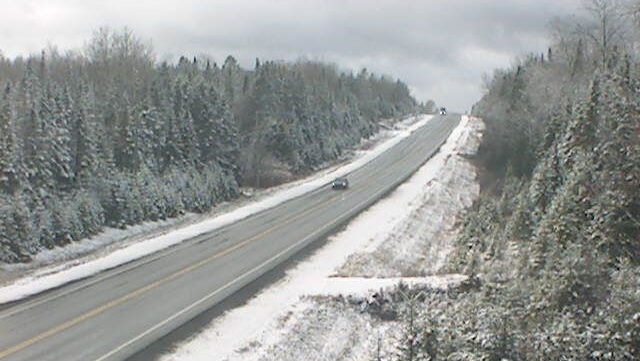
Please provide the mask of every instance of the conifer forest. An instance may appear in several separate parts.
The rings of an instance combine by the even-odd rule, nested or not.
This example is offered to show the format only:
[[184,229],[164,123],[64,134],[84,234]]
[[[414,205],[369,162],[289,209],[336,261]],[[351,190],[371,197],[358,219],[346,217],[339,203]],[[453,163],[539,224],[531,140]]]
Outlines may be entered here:
[[233,56],[228,56],[221,65],[206,57],[181,57],[175,64],[156,60],[151,47],[130,31],[100,28],[82,51],[60,54],[53,45],[38,55],[10,60],[0,56],[0,260],[10,262],[27,261],[41,249],[64,245],[98,233],[106,226],[123,228],[143,221],[164,219],[188,212],[203,212],[222,201],[238,197],[239,187],[262,187],[271,186],[300,177],[333,160],[378,130],[380,119],[396,119],[415,112],[417,104],[404,83],[369,73],[365,68],[356,74],[339,71],[334,65],[305,60],[289,63],[256,59],[253,69],[242,69]]
[[463,220],[448,270],[470,276],[465,287],[446,293],[431,292],[420,296],[421,302],[411,306],[418,313],[400,347],[398,360],[640,360],[640,64],[636,47],[638,23],[625,8],[608,1],[587,1],[588,19],[559,19],[551,26],[554,40],[546,53],[526,56],[507,69],[496,70],[485,82],[486,93],[473,109],[473,113],[484,120],[486,127],[478,155],[473,160],[480,169],[481,196]]

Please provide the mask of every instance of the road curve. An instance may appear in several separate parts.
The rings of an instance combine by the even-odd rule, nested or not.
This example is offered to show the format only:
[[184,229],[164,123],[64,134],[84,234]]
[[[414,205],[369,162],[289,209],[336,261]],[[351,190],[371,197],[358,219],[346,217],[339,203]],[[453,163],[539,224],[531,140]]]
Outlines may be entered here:
[[401,183],[434,154],[460,120],[459,115],[436,116],[423,127],[369,163],[349,175],[350,187],[347,191],[334,191],[327,186],[212,232],[198,236],[179,245],[147,257],[12,305],[0,312],[0,360],[82,360],[123,360],[192,318],[208,309],[316,240],[323,238]]

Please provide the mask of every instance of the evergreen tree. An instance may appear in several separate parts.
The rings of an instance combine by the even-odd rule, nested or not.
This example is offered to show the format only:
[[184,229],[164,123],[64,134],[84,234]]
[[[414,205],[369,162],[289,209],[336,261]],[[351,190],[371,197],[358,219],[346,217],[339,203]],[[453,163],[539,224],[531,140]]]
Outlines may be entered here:
[[601,102],[602,115],[597,137],[599,141],[595,161],[598,170],[596,184],[602,185],[598,193],[598,199],[592,211],[595,235],[613,259],[626,256],[636,262],[640,261],[640,250],[637,245],[638,235],[638,225],[635,220],[640,216],[638,204],[640,181],[636,175],[640,173],[640,144],[638,116],[637,99],[629,99],[630,94],[638,94],[626,91],[623,78],[614,75],[606,81],[606,91]]
[[8,84],[5,89],[3,98],[0,104],[0,190],[9,195],[15,195],[19,190],[22,176],[21,175],[23,166],[20,164],[19,145],[17,142],[15,124],[15,115],[11,108],[11,89]]
[[71,97],[66,87],[52,101],[54,107],[52,117],[49,122],[44,123],[47,127],[44,136],[44,150],[48,150],[48,154],[50,165],[48,166],[55,182],[55,187],[62,190],[69,189],[72,185],[72,180],[74,177],[72,166],[72,156],[70,126],[71,117],[71,113],[74,106],[72,102]]
[[92,106],[92,101],[88,90],[83,87],[78,101],[72,115],[73,130],[73,134],[72,138],[75,139],[75,145],[73,151],[74,157],[73,172],[80,187],[86,187],[91,178],[95,176],[100,166],[101,161],[99,152],[98,133],[96,129],[98,125],[95,115],[95,111]]
[[53,142],[53,133],[47,133],[55,129],[53,125],[55,121],[52,107],[50,103],[51,99],[44,94],[39,100],[38,109],[34,103],[31,106],[26,124],[28,133],[25,136],[26,154],[25,158],[29,176],[29,181],[37,197],[46,197],[46,195],[53,186],[53,169],[54,164],[50,155],[52,150],[46,147]]
[[127,106],[119,114],[119,133],[116,142],[117,145],[116,164],[120,169],[132,172],[137,172],[142,165],[143,159],[142,148],[141,129],[140,122],[134,111]]

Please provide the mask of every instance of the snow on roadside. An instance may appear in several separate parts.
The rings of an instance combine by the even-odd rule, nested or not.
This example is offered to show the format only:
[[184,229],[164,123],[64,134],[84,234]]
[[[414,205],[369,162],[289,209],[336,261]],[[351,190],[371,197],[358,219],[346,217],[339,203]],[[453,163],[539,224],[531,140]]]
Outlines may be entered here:
[[409,287],[434,288],[445,289],[449,287],[456,286],[468,278],[460,274],[447,274],[445,275],[436,275],[424,277],[401,277],[379,278],[345,277],[332,277],[328,278],[321,289],[317,288],[310,289],[306,294],[312,296],[334,296],[347,295],[355,297],[366,298],[373,292],[383,289],[390,289],[402,283]]
[[[452,226],[452,222],[443,222],[444,218],[453,217],[471,202],[477,192],[471,183],[475,176],[475,170],[466,166],[458,154],[474,154],[483,124],[475,118],[463,117],[439,153],[418,170],[410,179],[401,185],[386,198],[381,200],[352,220],[345,230],[330,238],[328,242],[306,260],[287,272],[277,283],[262,291],[242,306],[231,310],[212,321],[206,329],[177,347],[175,351],[162,357],[161,361],[194,360],[329,360],[370,360],[378,339],[376,334],[388,334],[398,327],[390,323],[384,323],[332,299],[338,294],[354,294],[362,297],[371,291],[395,285],[400,279],[370,279],[334,277],[339,276],[348,277],[347,270],[369,275],[376,273],[370,267],[381,267],[378,262],[354,264],[351,255],[369,255],[376,252],[384,242],[393,242],[394,246],[388,249],[395,261],[408,256],[406,250],[395,256],[397,250],[413,249],[415,244],[425,244],[411,238],[415,227],[431,223],[431,233],[437,234]],[[463,280],[461,274],[407,279],[402,282],[429,286],[433,288],[446,288]],[[433,251],[442,252],[435,258],[445,258],[447,247],[443,244]],[[445,215],[433,213],[433,208],[446,207]],[[442,201],[433,202],[434,193],[441,193]],[[409,240],[409,247],[402,244],[402,237]],[[440,182],[446,185],[442,187],[431,186]],[[472,187],[468,194],[464,192],[467,187]]]
[[[289,187],[284,187],[280,190],[264,198],[206,220],[180,228],[171,231],[151,238],[129,243],[128,245],[96,258],[74,261],[37,270],[29,275],[14,281],[0,288],[0,304],[18,300],[67,283],[94,275],[102,271],[116,267],[178,244],[184,241],[232,223],[256,213],[273,207],[286,201],[327,185],[332,179],[349,173],[361,167],[408,136],[414,131],[425,125],[433,117],[430,115],[422,115],[415,118],[409,118],[404,121],[405,126],[393,132],[393,136],[367,151],[359,152],[354,160],[340,167],[321,172],[304,180],[295,182]],[[106,239],[98,243],[98,246],[106,244]],[[91,242],[84,244],[90,246]]]
[[[246,348],[239,351],[234,359],[250,361],[254,360],[265,361],[271,360],[288,361],[296,361],[300,360],[315,361],[335,360],[364,361],[376,360],[372,352],[379,347],[383,351],[392,350],[395,339],[394,334],[400,330],[400,323],[384,321],[367,313],[360,312],[357,307],[342,301],[330,298],[323,298],[305,297],[302,302],[305,308],[297,308],[277,322],[281,324],[281,328],[275,331],[279,337],[280,342],[274,343],[261,343],[269,341],[258,341],[252,344],[253,348]],[[184,358],[184,360],[200,361],[207,358]],[[382,353],[382,359],[388,360],[390,355]],[[261,353],[256,353],[254,349],[260,349]],[[206,360],[217,360],[213,358]]]
[[447,142],[423,169],[433,169],[434,177],[426,177],[420,180],[425,187],[406,202],[403,220],[394,224],[391,230],[371,239],[366,248],[350,256],[348,260],[337,272],[338,276],[382,277],[415,276],[422,276],[439,273],[445,265],[446,257],[452,249],[450,241],[455,237],[454,225],[460,212],[471,205],[480,192],[474,167],[464,156],[474,154],[479,146],[484,123],[475,118],[468,118],[467,126],[458,128],[460,134],[451,134],[457,142]]

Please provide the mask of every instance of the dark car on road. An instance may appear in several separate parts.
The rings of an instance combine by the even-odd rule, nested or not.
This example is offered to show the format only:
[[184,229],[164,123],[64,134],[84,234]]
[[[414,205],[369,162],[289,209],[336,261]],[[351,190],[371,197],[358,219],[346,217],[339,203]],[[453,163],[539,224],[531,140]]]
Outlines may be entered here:
[[349,183],[347,178],[345,177],[340,177],[335,179],[331,182],[333,190],[334,189],[346,189],[349,187]]
[[442,115],[446,115],[447,113],[447,111],[445,107],[441,107],[439,110],[439,114]]

